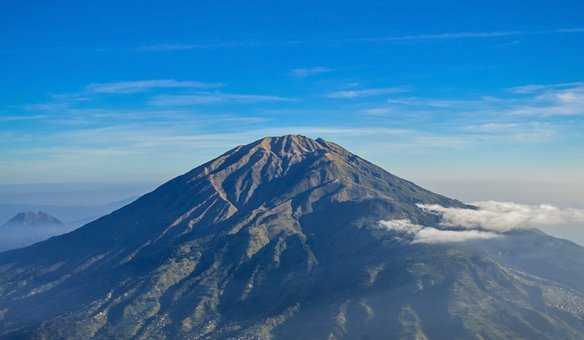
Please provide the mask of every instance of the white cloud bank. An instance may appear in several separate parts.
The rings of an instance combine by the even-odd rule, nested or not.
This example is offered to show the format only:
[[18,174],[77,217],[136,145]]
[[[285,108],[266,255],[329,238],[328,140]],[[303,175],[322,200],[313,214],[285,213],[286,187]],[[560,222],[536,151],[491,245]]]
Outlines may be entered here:
[[467,230],[440,229],[416,224],[407,219],[380,220],[378,227],[383,230],[392,231],[409,236],[411,244],[421,243],[430,244],[471,241],[472,240],[482,240],[502,237],[501,233],[512,229],[533,227],[538,228],[568,226],[573,226],[584,224],[584,209],[576,209],[570,208],[564,209],[545,204],[537,205],[529,205],[510,202],[484,201],[471,203],[479,209],[449,208],[438,205],[417,205],[422,209],[441,216],[441,225],[446,228],[451,227],[463,228]]
[[446,226],[457,226],[469,229],[484,229],[496,231],[504,231],[517,228],[536,227],[547,227],[584,224],[584,209],[564,209],[549,205],[544,204],[538,205],[528,205],[509,202],[484,201],[471,203],[478,208],[478,210],[457,208],[448,208],[437,205],[418,205],[422,208],[433,213],[440,214],[442,218],[442,224]]
[[474,240],[482,240],[495,238],[502,236],[496,233],[476,230],[444,230],[415,224],[407,219],[396,219],[394,220],[385,220],[379,221],[379,225],[382,229],[394,231],[401,233],[408,234],[412,236],[411,244],[421,243],[428,244],[448,243],[469,241]]
[[457,231],[451,230],[443,230],[427,227],[419,231],[416,235],[412,243],[424,243],[433,244],[440,243],[461,242],[475,240],[483,240],[502,236],[497,233],[474,230]]

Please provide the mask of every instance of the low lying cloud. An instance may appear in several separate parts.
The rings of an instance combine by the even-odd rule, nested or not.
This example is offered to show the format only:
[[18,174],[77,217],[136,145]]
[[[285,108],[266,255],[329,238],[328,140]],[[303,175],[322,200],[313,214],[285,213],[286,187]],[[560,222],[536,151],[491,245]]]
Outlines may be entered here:
[[409,219],[396,219],[392,220],[382,220],[378,222],[381,228],[385,229],[399,232],[412,233],[416,233],[425,227],[424,226],[412,223]]
[[444,230],[415,224],[406,219],[397,219],[395,220],[383,220],[379,222],[379,226],[383,229],[397,232],[408,235],[411,240],[410,243],[415,244],[420,243],[429,244],[448,243],[490,239],[502,236],[493,232],[474,230]]
[[446,226],[455,226],[470,229],[484,229],[496,231],[504,231],[517,228],[538,227],[584,224],[584,210],[580,209],[564,209],[549,205],[544,204],[538,205],[528,205],[509,202],[483,201],[471,203],[479,209],[448,208],[437,205],[420,205],[418,206],[430,212],[441,215],[442,219],[442,224]]
[[456,231],[452,230],[444,230],[427,227],[419,231],[416,235],[412,243],[426,243],[433,244],[440,243],[461,242],[473,240],[480,240],[496,238],[502,236],[492,232],[473,230]]

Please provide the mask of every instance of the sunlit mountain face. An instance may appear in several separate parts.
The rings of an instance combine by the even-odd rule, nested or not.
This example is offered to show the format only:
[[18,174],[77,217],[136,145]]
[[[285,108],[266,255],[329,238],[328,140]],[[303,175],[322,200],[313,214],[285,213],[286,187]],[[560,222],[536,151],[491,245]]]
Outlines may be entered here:
[[355,339],[401,338],[406,339],[581,339],[584,328],[584,248],[530,228],[492,228],[447,222],[444,212],[453,209],[471,214],[482,209],[426,190],[413,183],[400,178],[330,142],[296,135],[264,138],[236,148],[164,184],[122,208],[76,230],[29,247],[0,254],[0,334],[6,339]]

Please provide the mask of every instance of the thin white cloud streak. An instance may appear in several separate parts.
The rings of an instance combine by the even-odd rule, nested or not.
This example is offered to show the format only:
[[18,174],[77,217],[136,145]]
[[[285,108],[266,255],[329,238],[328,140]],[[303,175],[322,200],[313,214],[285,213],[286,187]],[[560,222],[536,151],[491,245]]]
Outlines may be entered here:
[[566,82],[568,83],[545,84],[531,84],[513,87],[509,88],[508,91],[512,93],[519,94],[531,94],[547,90],[553,90],[580,86],[584,86],[584,82]]
[[459,150],[475,148],[485,145],[500,145],[507,146],[511,143],[544,143],[553,139],[557,134],[555,127],[547,124],[523,123],[506,124],[500,123],[486,123],[486,124],[463,126],[447,133],[421,131],[419,130],[411,129],[399,139],[385,140],[381,137],[375,140],[371,140],[370,149],[375,150],[379,149],[396,152],[398,151],[417,152],[427,152],[440,149]]
[[392,113],[396,113],[394,109],[390,107],[371,107],[373,108],[369,108],[361,110],[361,113],[369,116],[376,117],[383,117],[387,116]]
[[522,116],[541,116],[545,117],[554,116],[572,116],[584,114],[584,84],[577,86],[557,89],[557,88],[535,90],[535,96],[530,98],[526,103],[512,107],[502,112],[509,115]]
[[204,88],[215,88],[223,86],[221,83],[207,83],[195,81],[182,81],[171,79],[158,79],[156,80],[150,80],[128,81],[101,83],[93,83],[86,86],[85,91],[90,93],[103,94],[119,94],[136,93],[156,89],[191,89],[195,88],[199,89]]
[[444,230],[415,224],[407,219],[395,219],[393,220],[383,220],[379,221],[379,227],[384,230],[393,231],[402,234],[406,234],[410,240],[410,244],[415,244],[420,243],[429,244],[452,243],[470,241],[492,239],[502,236],[493,232],[489,232],[476,230]]
[[386,88],[375,88],[355,90],[343,90],[331,92],[324,96],[328,98],[343,99],[351,99],[364,97],[368,97],[382,95],[400,93],[407,92],[409,88],[403,87],[390,87]]
[[470,100],[452,99],[424,98],[418,97],[402,97],[398,98],[391,98],[387,100],[387,104],[420,107],[426,107],[442,109],[453,109],[462,108],[466,109],[477,108],[477,109],[486,104],[493,104],[497,99],[490,97],[484,97],[477,99]]
[[424,34],[400,35],[383,37],[365,38],[359,40],[369,42],[389,42],[410,41],[433,40],[443,40],[466,39],[489,38],[513,36],[531,34],[523,31],[491,31],[489,32],[456,32],[446,33]]
[[322,66],[314,66],[316,67],[300,68],[296,68],[291,70],[290,72],[291,76],[298,78],[305,78],[318,75],[320,74],[332,72],[332,69],[328,67]]
[[0,115],[0,122],[7,122],[28,121],[34,121],[47,119],[49,117],[46,115]]
[[[335,44],[358,43],[391,43],[425,41],[444,41],[468,39],[491,39],[509,37],[536,35],[561,34],[569,34],[584,33],[584,28],[577,27],[573,28],[564,28],[547,30],[533,31],[512,30],[508,31],[459,32],[451,32],[397,35],[381,37],[352,38],[332,40],[326,42]],[[322,45],[323,41],[314,41],[292,40],[290,41],[239,41],[208,43],[163,43],[140,46],[135,50],[147,52],[161,52],[184,51],[206,49],[239,48],[280,46],[299,46],[317,43]]]
[[231,42],[203,43],[169,43],[146,45],[136,48],[140,51],[151,52],[180,51],[183,51],[205,49],[238,48],[241,47],[259,47],[269,45],[273,45],[264,42],[256,41],[243,41],[239,42],[233,41]]
[[522,122],[491,122],[468,126],[463,129],[473,137],[477,139],[477,142],[483,141],[520,142],[545,142],[553,139],[557,134],[557,129],[550,124],[546,123],[530,122],[526,123]]
[[471,203],[479,209],[448,208],[437,205],[420,205],[421,208],[427,211],[441,215],[443,225],[461,227],[471,229],[484,229],[498,231],[505,231],[518,228],[556,227],[561,226],[577,226],[584,223],[584,210],[571,208],[567,209],[560,208],[550,205],[543,204],[539,205],[529,205],[510,202],[484,201]]
[[198,93],[196,94],[172,95],[162,95],[156,96],[149,101],[149,105],[160,106],[186,106],[204,104],[231,103],[249,104],[253,103],[284,102],[291,101],[294,99],[280,96],[265,95],[243,94],[215,93]]
[[396,42],[419,41],[434,41],[449,40],[472,39],[485,39],[516,36],[539,35],[569,33],[580,33],[584,32],[584,28],[561,28],[563,29],[558,29],[535,31],[523,31],[519,30],[505,31],[494,31],[472,32],[453,32],[439,33],[421,34],[401,35],[356,39],[351,41],[374,42]]
[[472,113],[477,116],[510,117],[519,117],[536,116],[543,117],[584,115],[584,83],[580,82],[543,85],[528,85],[515,87],[507,90],[515,96],[503,96],[499,97],[485,96],[475,99],[450,99],[415,97],[395,97],[387,100],[387,107],[405,112],[418,113],[422,110],[444,111],[448,110],[460,112]]
[[[267,136],[276,136],[288,134],[301,134],[315,137],[334,138],[369,136],[373,135],[392,136],[400,136],[408,132],[403,130],[383,128],[318,128],[305,126],[259,129],[252,129],[258,122],[251,119],[246,120],[235,117],[214,117],[207,119],[192,120],[146,124],[131,124],[94,128],[86,128],[40,136],[34,135],[25,140],[19,142],[15,136],[6,136],[14,143],[19,143],[27,146],[17,152],[5,153],[0,156],[0,162],[4,159],[10,160],[15,166],[27,167],[28,160],[35,159],[42,164],[48,164],[52,160],[58,166],[74,163],[82,159],[84,151],[96,161],[110,162],[114,160],[120,164],[127,164],[133,156],[146,155],[162,158],[171,155],[178,155],[192,152],[192,150],[204,150],[218,152]],[[243,129],[214,133],[205,131],[206,125],[221,125],[232,118]]]
[[551,32],[554,33],[582,33],[584,32],[584,28],[567,28],[563,29],[557,29]]

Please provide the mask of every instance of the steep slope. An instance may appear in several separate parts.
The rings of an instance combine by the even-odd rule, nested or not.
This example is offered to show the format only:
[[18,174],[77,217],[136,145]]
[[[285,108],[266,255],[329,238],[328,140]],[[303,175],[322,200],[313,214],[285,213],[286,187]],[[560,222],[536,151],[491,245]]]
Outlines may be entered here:
[[[170,181],[127,206],[77,230],[27,248],[0,254],[0,333],[7,337],[59,339],[97,338],[182,339],[250,338],[321,339],[398,337],[415,339],[527,338],[577,338],[584,332],[582,270],[577,259],[565,259],[563,271],[578,268],[579,272],[570,278],[547,270],[532,274],[533,265],[513,253],[513,233],[497,239],[455,244],[410,244],[378,228],[378,220],[405,219],[427,226],[438,226],[439,217],[419,208],[417,204],[437,204],[447,207],[469,207],[458,201],[429,192],[354,155],[334,143],[297,136],[266,138],[237,148]],[[546,253],[533,246],[526,246],[525,253],[536,253],[550,264],[556,254],[584,255],[581,247],[557,240]],[[526,231],[533,243],[555,240],[541,233]]]

